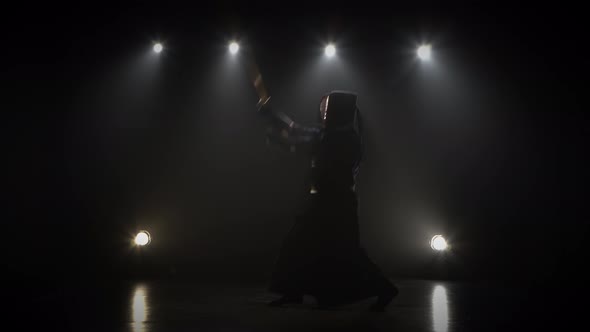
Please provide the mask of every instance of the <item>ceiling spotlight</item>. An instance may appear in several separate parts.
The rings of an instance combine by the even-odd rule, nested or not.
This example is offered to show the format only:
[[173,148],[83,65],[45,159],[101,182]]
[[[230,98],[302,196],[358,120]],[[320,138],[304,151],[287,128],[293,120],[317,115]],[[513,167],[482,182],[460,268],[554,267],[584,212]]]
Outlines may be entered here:
[[151,238],[150,234],[146,231],[139,231],[134,240],[136,245],[140,246],[144,246],[150,243],[151,242]]
[[427,44],[425,44],[418,47],[417,51],[417,55],[421,60],[425,61],[429,61],[431,58],[431,45]]
[[231,42],[229,45],[229,50],[231,54],[236,54],[239,50],[239,44],[236,42]]
[[430,242],[431,247],[433,250],[442,251],[448,248],[448,246],[447,242],[442,235],[434,235]]
[[335,55],[336,50],[334,45],[332,44],[330,44],[325,47],[325,54],[327,57],[331,57]]
[[163,45],[160,43],[155,43],[153,46],[153,51],[158,54],[162,52],[163,48]]

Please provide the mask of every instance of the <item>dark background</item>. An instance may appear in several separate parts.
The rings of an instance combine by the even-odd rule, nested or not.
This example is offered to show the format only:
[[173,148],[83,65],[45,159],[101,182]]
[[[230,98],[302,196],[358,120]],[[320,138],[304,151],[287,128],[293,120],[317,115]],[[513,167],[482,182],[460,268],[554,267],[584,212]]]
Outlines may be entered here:
[[[230,5],[182,7],[170,5],[105,5],[92,7],[38,6],[7,10],[4,24],[3,75],[6,86],[3,113],[8,153],[4,159],[8,211],[4,218],[5,274],[16,280],[46,284],[86,278],[173,277],[211,277],[236,281],[268,278],[282,240],[291,225],[302,191],[308,159],[266,145],[263,124],[256,113],[257,97],[244,69],[246,54],[255,56],[276,106],[303,123],[313,122],[321,94],[336,88],[358,91],[360,111],[365,115],[367,156],[359,178],[361,238],[371,257],[394,279],[406,277],[550,282],[583,277],[588,229],[586,202],[587,183],[585,93],[588,64],[583,11],[576,7],[504,6],[399,8],[325,5],[306,8]],[[450,252],[438,256],[427,243],[437,233],[445,234],[453,246]],[[415,47],[422,41],[432,42],[434,61],[428,65],[415,60]],[[138,229],[149,229],[154,240],[140,251],[129,244]],[[336,43],[338,57],[326,62],[322,50],[328,40]],[[234,38],[242,42],[238,57],[228,56],[227,43]],[[149,51],[154,40],[162,40],[165,50],[159,57]]]

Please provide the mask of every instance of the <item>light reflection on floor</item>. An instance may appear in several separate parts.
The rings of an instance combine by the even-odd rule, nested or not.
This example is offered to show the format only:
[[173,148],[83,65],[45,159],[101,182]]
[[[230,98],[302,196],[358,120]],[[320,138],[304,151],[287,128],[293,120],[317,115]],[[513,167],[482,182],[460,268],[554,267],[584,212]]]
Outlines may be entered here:
[[[173,332],[178,331],[248,331],[252,332],[351,331],[405,331],[428,332],[499,331],[518,324],[529,327],[534,321],[527,320],[527,316],[519,321],[519,313],[524,310],[521,304],[528,293],[493,284],[421,280],[395,280],[400,292],[383,313],[370,313],[369,308],[374,298],[353,305],[319,311],[312,300],[300,305],[288,306],[284,308],[271,308],[266,305],[277,296],[269,293],[265,283],[228,284],[221,282],[198,282],[190,280],[158,280],[137,283],[133,281],[101,285],[84,286],[71,290],[68,296],[62,299],[66,322],[71,326],[81,327],[74,330],[95,331]],[[59,309],[56,305],[53,314],[58,320],[61,316],[55,312]]]
[[[137,283],[133,288],[129,310],[130,316],[130,330],[134,332],[149,332],[154,327],[149,324],[151,303],[150,305],[149,289],[148,285],[144,283]],[[437,284],[432,287],[430,309],[432,321],[432,330],[435,332],[449,332],[449,305],[450,301],[447,294],[447,288],[443,285]]]
[[431,306],[433,328],[434,332],[447,332],[449,327],[449,310],[448,306],[449,302],[447,296],[447,291],[445,287],[441,285],[437,285],[433,288],[432,297],[432,308]]
[[149,315],[149,307],[148,296],[147,292],[148,288],[143,284],[139,284],[135,286],[135,287],[131,301],[131,311],[132,315],[131,319],[133,331],[136,332],[141,332],[148,331],[147,323]]

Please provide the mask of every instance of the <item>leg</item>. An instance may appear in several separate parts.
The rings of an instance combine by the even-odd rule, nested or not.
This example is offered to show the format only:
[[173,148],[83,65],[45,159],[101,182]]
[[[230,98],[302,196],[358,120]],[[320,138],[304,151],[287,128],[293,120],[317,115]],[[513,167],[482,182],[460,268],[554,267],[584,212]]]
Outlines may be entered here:
[[379,282],[379,294],[376,302],[372,306],[371,304],[370,310],[376,312],[381,312],[385,311],[385,307],[398,295],[399,291],[396,286],[391,283],[390,281],[384,278]]

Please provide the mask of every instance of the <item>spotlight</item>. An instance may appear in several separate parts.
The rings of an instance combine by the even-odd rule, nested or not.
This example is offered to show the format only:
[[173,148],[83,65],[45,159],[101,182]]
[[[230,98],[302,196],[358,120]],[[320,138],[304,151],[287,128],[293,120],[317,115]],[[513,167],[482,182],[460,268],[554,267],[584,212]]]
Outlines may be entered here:
[[162,52],[163,48],[163,45],[160,43],[155,43],[153,46],[153,51],[158,54]]
[[421,60],[425,61],[429,61],[431,58],[431,45],[427,44],[425,44],[418,47],[417,51],[417,55]]
[[334,45],[332,44],[330,44],[325,47],[325,54],[327,57],[331,57],[335,55],[336,50]]
[[431,247],[433,250],[442,251],[447,249],[448,247],[448,245],[446,241],[442,235],[434,235],[430,242]]
[[238,52],[239,48],[239,44],[236,42],[231,42],[229,45],[229,50],[231,54],[236,54]]
[[135,240],[135,244],[140,246],[144,246],[150,243],[151,242],[151,238],[150,234],[146,231],[140,231],[136,236],[134,242]]

